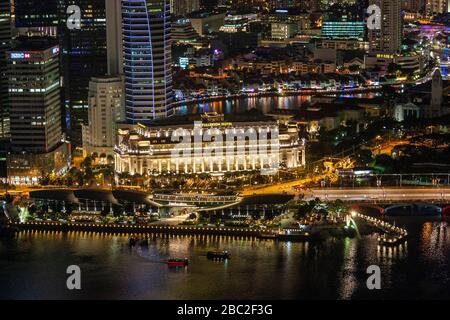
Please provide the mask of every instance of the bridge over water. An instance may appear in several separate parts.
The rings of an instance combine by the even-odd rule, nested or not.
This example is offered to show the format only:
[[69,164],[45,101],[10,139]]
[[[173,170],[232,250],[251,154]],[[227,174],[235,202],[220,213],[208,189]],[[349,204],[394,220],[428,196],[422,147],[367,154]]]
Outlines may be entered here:
[[389,216],[390,215],[450,215],[450,188],[447,187],[443,188],[435,187],[423,188],[368,188],[334,189],[315,189],[309,190],[303,193],[306,200],[318,198],[324,201],[330,201],[341,200],[345,202],[354,204],[353,208],[360,209],[362,208],[366,210],[375,209],[375,212]]
[[450,202],[450,187],[441,188],[437,187],[401,188],[390,187],[392,188],[373,187],[375,188],[331,188],[311,189],[304,191],[300,191],[300,194],[303,194],[306,200],[318,198],[325,201],[332,201],[340,199],[345,202],[359,202],[382,203],[411,202],[420,202],[445,203]]

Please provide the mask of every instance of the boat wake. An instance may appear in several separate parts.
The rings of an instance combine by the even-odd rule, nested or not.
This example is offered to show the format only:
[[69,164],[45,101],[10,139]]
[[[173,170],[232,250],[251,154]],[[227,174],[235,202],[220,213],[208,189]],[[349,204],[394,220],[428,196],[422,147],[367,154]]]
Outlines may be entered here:
[[136,246],[133,251],[137,254],[138,257],[144,260],[146,260],[146,262],[154,263],[158,263],[165,264],[166,262],[167,261],[163,260],[156,255],[151,255],[146,252],[140,246]]

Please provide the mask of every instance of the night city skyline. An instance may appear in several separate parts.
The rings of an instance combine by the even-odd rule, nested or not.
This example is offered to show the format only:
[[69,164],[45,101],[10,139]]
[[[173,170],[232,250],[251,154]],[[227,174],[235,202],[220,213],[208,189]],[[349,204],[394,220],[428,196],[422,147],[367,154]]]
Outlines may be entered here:
[[269,316],[277,314],[276,300],[381,300],[450,298],[450,247],[448,219],[450,212],[450,0],[443,0],[51,0],[0,0],[0,300],[76,300],[80,299],[159,300],[178,301],[174,315],[213,317],[221,312],[189,304],[189,300],[255,300],[253,305],[223,304],[222,316],[242,315]]

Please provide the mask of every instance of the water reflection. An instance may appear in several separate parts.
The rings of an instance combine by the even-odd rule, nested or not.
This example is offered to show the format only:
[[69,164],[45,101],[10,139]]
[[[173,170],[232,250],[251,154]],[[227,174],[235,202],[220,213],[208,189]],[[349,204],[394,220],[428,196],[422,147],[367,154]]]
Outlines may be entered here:
[[[182,115],[190,113],[216,112],[228,114],[233,113],[240,113],[255,108],[265,113],[269,113],[275,109],[288,109],[293,110],[302,108],[307,102],[310,103],[314,96],[301,95],[303,96],[284,96],[262,97],[252,97],[228,100],[215,101],[211,102],[202,102],[190,104],[182,104],[176,107],[177,113]],[[370,92],[368,93],[338,95],[342,98],[366,98],[371,99],[380,95],[379,93]]]
[[[279,242],[245,237],[198,235],[200,236],[150,235],[148,245],[129,248],[128,235],[81,232],[22,232],[12,239],[1,239],[0,244],[0,298],[51,298],[74,299],[84,298],[161,299],[281,299],[329,299],[433,297],[450,297],[449,287],[450,271],[450,247],[447,221],[404,221],[400,218],[397,223],[407,228],[409,233],[408,242],[398,247],[379,247],[376,236],[364,236],[360,239],[332,239],[316,243]],[[70,292],[65,289],[66,267],[75,263],[83,269],[83,292]],[[379,265],[382,272],[382,291],[369,291],[366,286],[367,275],[366,270],[369,265]],[[171,272],[164,263],[169,257],[190,258],[189,268]],[[206,252],[212,250],[228,250],[233,256],[228,262],[214,262],[206,259]]]
[[198,113],[209,112],[215,112],[228,114],[233,113],[239,113],[255,108],[266,114],[275,109],[289,109],[293,110],[301,108],[306,102],[310,102],[312,97],[310,96],[288,96],[286,97],[255,97],[239,99],[218,101],[192,104],[187,105],[185,104],[179,105],[176,109],[178,114]]

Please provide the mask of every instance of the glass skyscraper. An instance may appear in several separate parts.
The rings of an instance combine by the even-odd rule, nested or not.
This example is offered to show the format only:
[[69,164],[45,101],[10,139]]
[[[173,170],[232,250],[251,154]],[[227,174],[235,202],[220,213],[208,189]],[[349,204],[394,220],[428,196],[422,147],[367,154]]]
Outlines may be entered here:
[[[88,90],[91,77],[102,76],[107,72],[106,45],[106,19],[105,0],[15,0],[15,21],[16,27],[21,34],[28,36],[32,34],[49,35],[58,39],[61,50],[60,56],[62,72],[62,97],[64,109],[64,115],[63,124],[68,137],[74,146],[81,146],[82,138],[82,125],[87,124],[88,106]],[[67,26],[67,8],[72,5],[80,6],[81,13],[81,28],[70,30]]]
[[[64,84],[63,92],[66,117],[65,124],[69,138],[73,145],[80,146],[82,142],[82,125],[88,123],[88,100],[89,82],[92,77],[102,76],[107,73],[106,25],[106,17],[105,0],[60,0],[60,13],[62,18],[60,21],[59,36],[62,49],[62,64]],[[77,29],[69,30],[66,26],[67,17],[66,8],[71,5],[78,5],[81,10],[81,29]]]
[[173,116],[173,103],[171,57],[171,43],[170,0],[123,0],[122,5],[124,59],[126,121],[131,124],[146,123],[152,120]]
[[60,76],[59,59],[60,49],[56,42],[43,38],[24,38],[12,50],[7,52],[8,64],[8,84],[10,107],[11,128],[12,150],[18,152],[45,153],[52,150],[61,143],[62,135],[61,123]]
[[9,134],[9,122],[8,99],[8,87],[6,79],[6,51],[10,49],[11,43],[11,9],[9,1],[2,1],[0,4],[0,139],[8,138]]
[[15,27],[20,34],[25,35],[32,33],[38,33],[47,35],[56,36],[59,21],[58,4],[62,0],[47,0],[43,1],[35,0],[14,0]]

